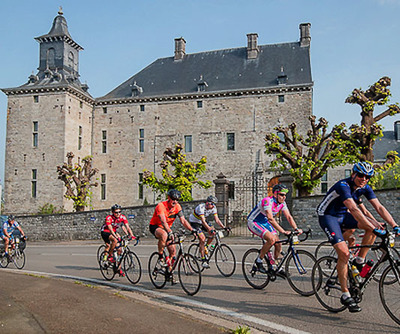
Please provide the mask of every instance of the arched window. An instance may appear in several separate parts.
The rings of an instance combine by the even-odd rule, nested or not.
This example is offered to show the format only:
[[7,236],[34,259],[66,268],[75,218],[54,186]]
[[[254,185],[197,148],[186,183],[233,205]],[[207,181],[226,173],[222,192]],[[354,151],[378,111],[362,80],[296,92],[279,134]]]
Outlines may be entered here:
[[68,66],[72,67],[70,68],[73,69],[74,69],[74,54],[71,52],[69,52],[68,59]]
[[55,52],[54,48],[49,48],[47,51],[47,68],[55,68]]

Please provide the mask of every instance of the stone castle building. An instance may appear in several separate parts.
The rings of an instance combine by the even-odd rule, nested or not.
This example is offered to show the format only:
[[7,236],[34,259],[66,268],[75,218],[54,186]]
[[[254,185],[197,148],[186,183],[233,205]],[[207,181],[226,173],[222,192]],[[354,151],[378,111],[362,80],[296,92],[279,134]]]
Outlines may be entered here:
[[[96,209],[107,208],[116,202],[124,206],[142,205],[145,200],[151,203],[156,199],[152,191],[141,184],[144,169],[159,172],[163,153],[166,147],[173,147],[177,143],[182,143],[188,160],[198,162],[203,155],[207,156],[207,172],[200,178],[213,180],[222,173],[231,182],[236,182],[257,170],[269,179],[277,174],[269,169],[270,158],[264,152],[264,136],[276,126],[296,122],[299,129],[305,131],[309,125],[308,116],[312,114],[313,81],[311,75],[310,50],[310,23],[300,24],[300,41],[259,46],[257,33],[247,34],[247,46],[192,54],[186,53],[186,42],[183,37],[175,39],[174,56],[158,59],[104,96],[97,98],[90,96],[87,84],[82,84],[79,78],[79,52],[84,50],[70,35],[65,17],[59,11],[49,33],[35,38],[39,42],[40,52],[38,72],[29,76],[28,82],[18,87],[2,89],[8,97],[5,174],[5,212],[19,214],[36,213],[46,202],[72,211],[72,201],[64,198],[65,186],[57,177],[56,167],[66,161],[66,152],[73,152],[76,160],[92,154],[94,167],[99,169],[98,178],[99,186],[92,189],[92,206]],[[214,191],[194,188],[193,199],[200,199]]]

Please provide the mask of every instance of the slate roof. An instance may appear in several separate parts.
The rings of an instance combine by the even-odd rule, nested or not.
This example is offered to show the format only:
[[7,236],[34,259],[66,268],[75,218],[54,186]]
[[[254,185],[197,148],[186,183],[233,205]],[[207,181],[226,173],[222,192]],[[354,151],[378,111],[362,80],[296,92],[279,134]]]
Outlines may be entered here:
[[277,77],[282,74],[287,76],[286,86],[313,86],[312,82],[309,45],[301,47],[299,42],[258,46],[260,50],[257,59],[247,59],[247,48],[245,47],[197,53],[193,54],[186,54],[182,60],[175,61],[173,57],[162,58],[158,59],[104,96],[95,100],[99,101],[132,98],[132,88],[135,84],[142,88],[139,98],[171,95],[195,94],[198,90],[198,84],[201,79],[207,83],[206,92],[213,92],[236,91],[263,88],[269,88],[278,86]]
[[383,131],[383,137],[376,140],[373,151],[374,155],[374,159],[377,161],[384,160],[382,161],[386,160],[386,156],[387,152],[392,151],[397,151],[400,155],[400,141],[396,140],[394,131]]

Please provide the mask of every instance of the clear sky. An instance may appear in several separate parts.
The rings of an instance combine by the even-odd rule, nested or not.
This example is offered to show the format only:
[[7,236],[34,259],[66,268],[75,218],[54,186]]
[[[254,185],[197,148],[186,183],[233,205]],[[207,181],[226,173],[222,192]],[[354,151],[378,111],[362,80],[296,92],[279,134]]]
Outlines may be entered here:
[[[72,38],[85,49],[80,52],[80,69],[81,81],[87,83],[92,96],[101,97],[158,58],[174,56],[174,39],[183,36],[186,41],[186,53],[194,53],[229,48],[243,47],[247,45],[246,33],[259,33],[258,44],[290,42],[299,40],[299,23],[311,22],[311,57],[314,86],[313,112],[318,117],[325,117],[331,126],[344,121],[348,125],[360,122],[359,106],[345,104],[344,100],[354,88],[366,89],[382,76],[392,77],[392,102],[400,102],[400,0],[213,0],[116,0],[112,1],[76,0],[24,0],[12,1],[0,0],[0,88],[16,87],[25,83],[32,72],[37,73],[39,45],[33,38],[48,33],[61,5]],[[0,181],[4,183],[4,161],[7,99],[4,93],[0,92]],[[393,122],[400,119],[398,115],[381,121],[386,130],[393,130]]]

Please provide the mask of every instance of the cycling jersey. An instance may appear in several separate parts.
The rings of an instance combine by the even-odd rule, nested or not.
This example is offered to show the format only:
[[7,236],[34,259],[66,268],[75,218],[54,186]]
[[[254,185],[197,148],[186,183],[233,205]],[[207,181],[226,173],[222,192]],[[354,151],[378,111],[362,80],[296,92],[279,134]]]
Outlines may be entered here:
[[253,209],[247,217],[248,221],[255,221],[260,223],[265,224],[266,212],[269,208],[272,212],[274,218],[280,211],[284,212],[282,211],[288,210],[286,203],[287,202],[280,203],[274,198],[276,197],[270,196],[272,197],[267,197],[261,200]]
[[179,217],[183,216],[182,209],[179,203],[176,203],[174,207],[170,205],[168,200],[166,201],[160,202],[156,207],[152,218],[150,222],[150,225],[156,225],[163,228],[163,226],[159,217],[159,215],[164,215],[168,224],[170,228],[177,217]]
[[209,215],[216,215],[217,213],[217,209],[214,204],[212,209],[207,210],[206,208],[206,204],[205,203],[201,203],[203,204],[199,204],[194,210],[193,213],[190,214],[189,218],[189,222],[192,223],[196,223],[200,224],[202,223],[201,218],[202,214],[206,219]]
[[127,225],[128,223],[126,216],[122,214],[120,214],[119,217],[115,217],[114,215],[108,215],[105,220],[105,222],[102,227],[101,230],[102,232],[111,233],[111,227],[114,233],[117,229],[123,225]]
[[347,207],[344,205],[344,201],[351,198],[357,203],[363,202],[359,199],[363,195],[369,200],[376,198],[376,196],[371,188],[368,184],[361,188],[353,190],[354,184],[351,177],[341,180],[331,187],[320,204],[319,204],[317,208],[317,212],[319,216],[327,215],[338,216],[344,216],[347,211]]
[[3,229],[4,231],[5,229],[10,236],[14,231],[16,229],[20,226],[19,225],[15,220],[14,223],[10,225],[8,222],[9,221],[7,221],[3,223],[2,226],[0,233],[0,236],[3,237],[4,235]]

